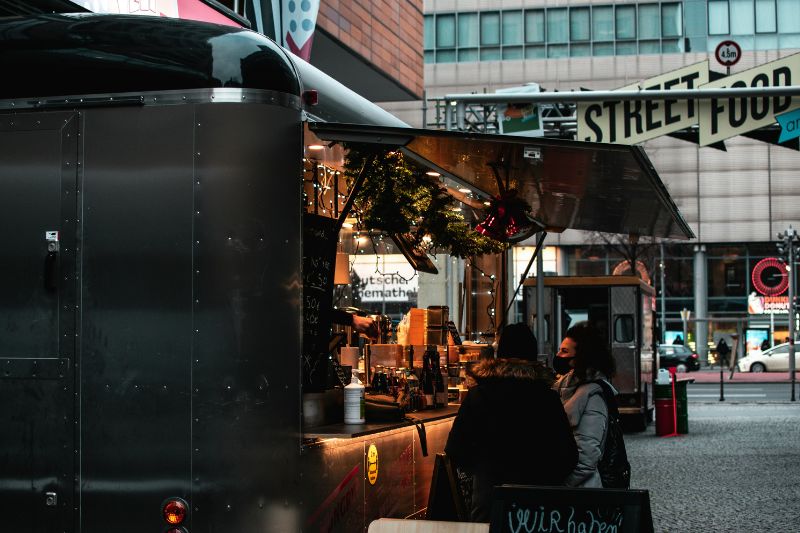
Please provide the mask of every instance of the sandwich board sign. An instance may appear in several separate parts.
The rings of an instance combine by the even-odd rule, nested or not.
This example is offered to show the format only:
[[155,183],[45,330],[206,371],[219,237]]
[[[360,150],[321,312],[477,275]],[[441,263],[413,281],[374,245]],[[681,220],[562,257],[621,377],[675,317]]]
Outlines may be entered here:
[[585,532],[624,533],[653,533],[653,524],[648,490],[574,488],[543,486],[502,485],[494,488],[489,533],[524,533],[539,532],[544,533]]

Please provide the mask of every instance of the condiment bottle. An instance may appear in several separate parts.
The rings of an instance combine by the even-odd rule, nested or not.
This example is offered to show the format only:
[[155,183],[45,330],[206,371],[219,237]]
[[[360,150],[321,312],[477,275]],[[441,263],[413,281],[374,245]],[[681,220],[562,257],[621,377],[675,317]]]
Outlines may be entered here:
[[361,424],[365,423],[365,388],[358,378],[358,371],[353,369],[351,381],[344,389],[344,424]]

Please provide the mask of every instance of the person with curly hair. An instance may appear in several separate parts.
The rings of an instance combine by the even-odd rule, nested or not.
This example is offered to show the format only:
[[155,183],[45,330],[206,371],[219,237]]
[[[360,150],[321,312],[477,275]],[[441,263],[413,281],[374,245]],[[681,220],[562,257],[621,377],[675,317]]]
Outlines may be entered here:
[[488,522],[490,518],[492,490],[493,486],[505,484],[542,485],[563,485],[564,478],[576,467],[577,449],[566,414],[557,394],[549,388],[551,383],[542,372],[544,366],[537,362],[536,338],[525,323],[506,325],[500,336],[497,358],[483,359],[468,370],[468,375],[474,382],[460,407],[451,429],[445,448],[445,453],[456,467],[472,477],[470,518],[476,522]]

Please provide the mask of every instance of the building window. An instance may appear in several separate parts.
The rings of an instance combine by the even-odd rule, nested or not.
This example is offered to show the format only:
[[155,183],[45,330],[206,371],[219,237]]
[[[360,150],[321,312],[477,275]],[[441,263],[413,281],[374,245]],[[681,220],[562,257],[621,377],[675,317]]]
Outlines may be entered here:
[[663,38],[678,37],[683,36],[682,4],[678,3],[669,3],[667,4],[662,4],[661,11],[661,33]]
[[498,60],[502,59],[501,53],[501,49],[498,47],[492,47],[488,48],[481,48],[480,53],[480,61],[491,61]]
[[601,41],[613,41],[614,37],[614,27],[613,8],[610,6],[605,6],[601,7],[592,7],[592,37],[595,42]]
[[477,48],[473,49],[458,49],[458,62],[464,62],[479,61],[479,52]]
[[657,4],[641,4],[638,9],[638,37],[645,40],[652,39],[658,39],[661,37],[660,14],[660,6]]
[[626,6],[617,6],[615,10],[616,39],[635,39],[636,35],[636,23],[635,19],[636,13],[636,7],[631,5]]
[[658,54],[661,52],[660,45],[660,41],[639,41],[639,54]]
[[545,34],[544,11],[540,10],[527,10],[525,13],[525,39],[526,43],[543,43],[545,40]]
[[614,51],[614,43],[595,43],[593,46],[593,56],[613,56],[615,52]]
[[584,57],[591,56],[591,45],[587,43],[585,44],[574,44],[570,45],[570,57]]
[[557,9],[551,9],[547,10],[547,43],[567,43],[569,39],[567,13],[567,8],[559,8]]
[[775,0],[756,0],[755,6],[756,24],[756,33],[774,33],[777,29]]
[[709,35],[727,35],[730,33],[729,28],[729,9],[727,0],[709,0],[708,5],[708,31]]
[[564,44],[565,45],[549,45],[547,48],[547,58],[561,58],[568,57],[569,55],[568,45]]
[[523,40],[523,32],[522,11],[507,11],[502,13],[502,41],[504,46],[509,45],[513,46],[522,44]]
[[436,18],[436,48],[454,48],[456,43],[455,20],[455,15],[438,15]]
[[436,51],[436,63],[444,63],[455,62],[456,58],[456,51],[453,49],[449,50],[445,49],[440,49]]
[[587,41],[591,38],[590,31],[590,12],[588,7],[582,7],[580,8],[572,8],[569,10],[570,26],[570,41]]
[[491,12],[487,13],[481,13],[480,17],[481,35],[481,46],[496,46],[500,44],[500,16],[498,12]]
[[434,24],[435,20],[433,15],[426,15],[424,18],[424,50],[431,50],[435,48],[435,28]]
[[466,13],[458,15],[458,44],[459,48],[470,48],[479,46],[479,28],[478,13]]
[[502,50],[502,58],[505,60],[512,60],[523,59],[523,50],[522,46],[518,46],[510,47],[504,46]]
[[800,0],[778,0],[777,8],[778,22],[778,33],[800,33],[800,16],[797,15],[800,10]]
[[525,46],[525,59],[540,59],[546,57],[546,52],[545,48],[542,44],[541,46]]
[[[752,35],[754,32],[754,21],[753,0],[730,0],[730,15],[731,35]],[[800,17],[800,13],[794,16]]]

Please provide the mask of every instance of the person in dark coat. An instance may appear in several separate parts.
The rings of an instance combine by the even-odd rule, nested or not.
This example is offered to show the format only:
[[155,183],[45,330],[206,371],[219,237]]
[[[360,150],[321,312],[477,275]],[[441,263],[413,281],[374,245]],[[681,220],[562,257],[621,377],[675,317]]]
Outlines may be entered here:
[[[472,475],[472,497],[470,513],[473,522],[488,522],[490,518],[492,487],[503,484],[562,485],[566,477],[576,467],[578,456],[577,448],[567,416],[557,393],[550,389],[550,383],[536,359],[536,339],[525,324],[507,326],[499,338],[498,353],[504,357],[481,360],[467,372],[475,383],[466,396],[453,423],[445,448],[445,453],[456,467]],[[517,335],[528,338],[527,342],[517,344]],[[528,329],[526,334],[519,326]]]
[[723,366],[728,364],[728,357],[731,351],[724,337],[720,337],[720,338],[716,347],[716,350],[719,357],[719,365]]

